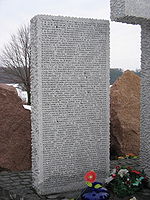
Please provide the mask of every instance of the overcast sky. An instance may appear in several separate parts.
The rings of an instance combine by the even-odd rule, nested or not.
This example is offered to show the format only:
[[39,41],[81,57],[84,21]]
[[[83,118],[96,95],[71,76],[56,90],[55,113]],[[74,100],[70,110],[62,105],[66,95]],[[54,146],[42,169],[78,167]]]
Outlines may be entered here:
[[[110,0],[0,0],[0,52],[2,49],[4,44],[10,40],[10,35],[16,33],[18,28],[23,24],[28,24],[30,20],[34,15],[41,14],[57,15],[68,16],[89,18],[104,19],[110,20],[110,8],[109,4]],[[141,53],[140,48],[140,26],[123,24],[121,23],[111,22],[110,25],[110,67],[116,67],[118,68],[135,70],[140,68],[140,57]]]

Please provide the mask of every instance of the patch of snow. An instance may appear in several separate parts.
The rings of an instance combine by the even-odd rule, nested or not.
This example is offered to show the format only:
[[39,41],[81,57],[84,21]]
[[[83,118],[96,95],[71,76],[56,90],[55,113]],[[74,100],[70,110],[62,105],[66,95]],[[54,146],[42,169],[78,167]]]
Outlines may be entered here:
[[22,91],[22,88],[21,90],[18,84],[7,84],[7,85],[15,87],[17,91],[18,95],[23,101],[27,103],[28,101],[27,92],[26,91]]
[[22,89],[16,88],[18,95],[23,101],[27,103],[28,101],[27,92],[25,91],[20,90]]
[[17,84],[6,84],[6,85],[15,87],[16,88],[20,86]]
[[31,106],[29,105],[23,105],[24,108],[31,111]]

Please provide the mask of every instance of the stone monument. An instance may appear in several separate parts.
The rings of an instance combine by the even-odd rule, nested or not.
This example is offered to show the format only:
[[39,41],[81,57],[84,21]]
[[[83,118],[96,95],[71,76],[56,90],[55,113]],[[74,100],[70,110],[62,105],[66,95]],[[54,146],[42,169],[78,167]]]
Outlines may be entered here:
[[141,34],[141,49],[142,53],[141,58],[141,70],[142,74],[141,89],[141,152],[140,154],[142,167],[146,170],[145,171],[148,175],[150,178],[150,1],[148,0],[111,0],[111,19],[115,21],[128,23],[131,24],[140,24],[142,29]]
[[86,172],[90,170],[94,170],[98,176],[97,180],[103,181],[109,173],[109,22],[105,20],[86,19],[55,16],[37,15],[31,21],[31,50],[32,58],[31,81],[32,107],[32,161],[33,185],[39,194],[48,194],[59,193],[76,190],[85,187],[83,178]]

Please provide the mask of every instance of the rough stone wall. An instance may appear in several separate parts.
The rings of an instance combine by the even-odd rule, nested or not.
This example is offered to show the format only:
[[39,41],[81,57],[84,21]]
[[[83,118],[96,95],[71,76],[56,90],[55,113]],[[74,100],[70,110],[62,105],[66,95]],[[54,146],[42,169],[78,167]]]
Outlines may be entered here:
[[[150,96],[150,1],[148,0],[126,0],[122,1],[116,0],[111,0],[111,19],[115,21],[126,22],[124,23],[135,24],[140,24],[142,29],[141,34],[141,70],[142,76],[141,83],[141,154],[141,167],[144,168],[150,178],[150,164],[149,166],[150,158],[150,148],[149,150],[150,142],[150,102],[149,104]],[[125,11],[126,12],[122,13],[122,9],[119,8],[126,6],[125,7]],[[122,17],[119,16],[124,16]]]
[[142,74],[141,89],[141,154],[140,152],[142,167],[144,167],[145,171],[149,176],[150,178],[150,23],[148,24],[142,25],[142,32],[141,37],[142,35],[141,46],[142,53],[141,60],[141,68]]
[[109,22],[105,20],[83,19],[77,18],[46,16],[40,15],[34,17],[31,21],[31,39],[32,61],[31,77],[32,111],[32,160],[33,182],[35,189],[41,194],[55,193],[80,189],[84,186],[84,182],[83,178],[86,172],[90,170],[95,170],[98,175],[97,180],[102,181],[105,179],[109,171]]

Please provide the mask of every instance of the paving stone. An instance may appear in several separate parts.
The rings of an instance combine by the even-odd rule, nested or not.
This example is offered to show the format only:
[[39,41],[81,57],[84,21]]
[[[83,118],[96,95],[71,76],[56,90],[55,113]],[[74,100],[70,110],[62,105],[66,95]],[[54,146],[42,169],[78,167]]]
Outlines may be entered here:
[[20,177],[26,180],[31,180],[30,176],[26,176],[25,174],[21,175]]
[[24,182],[23,180],[22,185],[31,185],[31,183],[29,182]]
[[28,195],[34,194],[34,191],[26,189],[25,188],[24,192],[27,196]]
[[[59,199],[60,199],[60,193],[59,195],[57,194],[55,195],[51,195],[47,196],[47,199],[52,200],[56,199],[54,200]],[[62,198],[63,198],[63,197],[62,196]]]
[[10,179],[13,180],[19,180],[19,177],[14,176],[10,176]]
[[7,181],[11,178],[8,177],[0,177],[0,181]]
[[10,173],[7,171],[2,171],[0,172],[1,176],[4,175],[8,175]]

